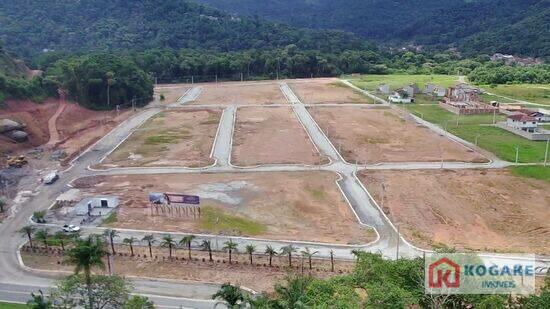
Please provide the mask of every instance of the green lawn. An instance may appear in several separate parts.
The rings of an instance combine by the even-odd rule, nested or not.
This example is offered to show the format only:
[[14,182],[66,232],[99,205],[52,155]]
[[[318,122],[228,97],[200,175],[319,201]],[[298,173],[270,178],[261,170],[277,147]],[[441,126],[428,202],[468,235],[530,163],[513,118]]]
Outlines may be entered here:
[[517,176],[532,178],[543,180],[549,182],[550,182],[550,166],[545,167],[539,166],[517,166],[511,168],[513,174]]
[[[0,303],[0,309],[25,309],[30,307],[25,304],[9,303],[1,302]],[[30,294],[29,297],[30,299]]]
[[391,91],[407,85],[410,83],[416,83],[419,88],[422,89],[426,83],[432,83],[444,87],[448,87],[457,83],[458,83],[458,76],[446,75],[412,75],[393,74],[389,75],[366,75],[358,77],[348,78],[353,84],[362,89],[373,91],[382,83],[389,84]]
[[[495,94],[504,96],[509,97],[515,99],[528,101],[530,102],[542,104],[550,106],[550,85],[546,84],[515,84],[511,85],[498,85],[494,88],[488,85],[480,86],[487,91]],[[498,99],[497,97],[496,101],[502,101],[502,98]]]
[[[453,134],[473,143],[478,136],[478,146],[491,152],[500,158],[511,162],[515,162],[516,152],[516,147],[519,147],[519,157],[518,162],[527,163],[532,163],[543,162],[546,148],[546,142],[542,141],[531,141],[499,128],[487,125],[492,123],[493,115],[482,115],[462,116],[458,117],[455,114],[451,113],[436,105],[423,105],[421,106],[412,104],[404,106],[412,113],[423,118],[425,120],[438,125],[443,128],[446,126],[448,131]],[[503,115],[497,115],[497,121],[505,119]],[[457,117],[459,124],[457,127]]]
[[230,214],[220,209],[212,207],[201,207],[202,212],[200,220],[200,224],[201,228],[206,229],[211,232],[215,233],[226,232],[236,233],[240,235],[254,236],[265,232],[267,229],[264,225],[246,218]]

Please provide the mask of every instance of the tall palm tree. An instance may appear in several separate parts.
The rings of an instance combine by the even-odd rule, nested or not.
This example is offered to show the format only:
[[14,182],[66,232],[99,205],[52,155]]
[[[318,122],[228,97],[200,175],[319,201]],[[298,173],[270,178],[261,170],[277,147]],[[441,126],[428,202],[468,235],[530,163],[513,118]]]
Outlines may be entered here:
[[256,250],[256,247],[254,245],[248,244],[250,245],[246,245],[245,250],[248,255],[249,253],[250,264],[253,265],[253,254]]
[[285,246],[281,248],[281,254],[284,255],[288,255],[289,267],[292,267],[292,253],[296,252],[297,250],[298,249],[291,244],[287,245],[289,246]]
[[133,244],[138,240],[134,237],[128,237],[130,238],[125,238],[123,239],[123,243],[129,245],[131,252],[131,256],[134,256]]
[[54,238],[59,241],[59,245],[60,244],[63,251],[65,251],[65,240],[67,239],[67,235],[62,231],[59,231],[54,234]]
[[273,256],[277,255],[277,253],[275,249],[270,245],[267,245],[265,251],[265,255],[266,253],[269,257],[269,265],[271,268],[272,264],[272,260]]
[[209,260],[212,261],[213,261],[212,254],[212,245],[210,240],[203,240],[201,244],[202,250],[204,251],[208,251],[209,255]]
[[316,251],[312,251],[307,247],[303,250],[301,251],[302,255],[308,259],[309,264],[309,268],[311,271],[312,267],[312,257],[320,252]]
[[23,235],[26,235],[29,241],[29,243],[31,247],[32,250],[33,248],[32,236],[35,230],[34,226],[28,225],[20,229],[19,233]]
[[197,237],[193,235],[187,235],[180,240],[180,245],[182,245],[187,246],[188,250],[188,257],[190,261],[191,259],[191,247],[193,240]]
[[41,229],[37,231],[36,231],[34,236],[35,238],[36,239],[42,241],[45,246],[46,249],[49,249],[48,242],[50,235],[47,229]]
[[82,271],[84,274],[86,285],[87,284],[89,308],[94,308],[93,303],[94,305],[91,283],[91,274],[92,268],[97,267],[101,269],[106,268],[102,258],[107,255],[107,251],[104,248],[104,244],[101,238],[97,236],[91,235],[84,239],[76,239],[75,246],[67,251],[67,263],[75,266],[74,273],[78,274]]
[[156,241],[153,234],[150,234],[143,237],[142,240],[143,241],[147,242],[148,245],[150,258],[152,258],[152,244]]
[[229,264],[233,263],[232,262],[232,253],[234,252],[238,252],[238,244],[234,242],[230,239],[230,240],[224,243],[224,245],[223,250],[227,251],[229,255]]
[[112,252],[113,256],[114,255],[116,254],[114,244],[114,238],[118,237],[118,233],[119,234],[116,230],[110,229],[108,229],[104,231],[103,235],[109,239]]
[[168,234],[169,235],[165,235],[162,239],[161,246],[169,249],[169,257],[171,260],[172,256],[172,250],[176,244],[176,243],[172,236]]

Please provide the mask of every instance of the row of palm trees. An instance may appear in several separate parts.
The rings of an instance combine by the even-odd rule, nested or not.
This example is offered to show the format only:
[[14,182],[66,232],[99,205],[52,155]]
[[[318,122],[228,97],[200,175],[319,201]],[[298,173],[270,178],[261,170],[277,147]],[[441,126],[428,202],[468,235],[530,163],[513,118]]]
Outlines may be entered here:
[[[35,230],[34,226],[24,226],[20,232],[28,237],[31,248],[33,248],[33,238],[44,243],[45,247],[48,248],[48,242],[53,239],[57,240],[63,251],[65,251],[66,242],[71,240],[68,235],[61,231],[52,235],[45,229]],[[160,247],[167,248],[169,252],[169,258],[172,259],[174,250],[179,247],[186,247],[188,254],[188,258],[192,260],[192,249],[193,245],[196,241],[196,236],[192,235],[187,235],[178,241],[168,234],[163,236],[159,243]],[[292,268],[292,256],[298,252],[298,248],[290,244],[281,248],[279,252],[270,245],[266,246],[263,252],[269,259],[269,266],[272,266],[273,257],[278,256],[286,256],[288,259],[288,266]],[[157,241],[152,233],[144,236],[141,240],[134,237],[123,238],[122,243],[128,246],[130,250],[131,256],[134,256],[134,244],[141,242],[146,244],[148,248],[150,258],[153,258],[153,246]],[[228,253],[228,260],[229,264],[233,264],[233,254],[240,252],[237,244],[231,239],[223,243],[222,250]],[[115,238],[119,237],[119,231],[108,229],[102,234],[109,243],[112,255],[116,255],[115,242]],[[203,240],[198,243],[202,251],[208,251],[209,261],[214,261],[213,256],[213,249],[211,240]],[[302,257],[307,259],[309,265],[309,269],[312,269],[312,259],[318,252],[307,247],[300,252]],[[253,265],[253,257],[257,250],[255,245],[247,244],[244,251],[249,257],[250,264]],[[331,270],[334,271],[334,256],[331,250]],[[81,235],[74,233],[72,241],[76,240]]]

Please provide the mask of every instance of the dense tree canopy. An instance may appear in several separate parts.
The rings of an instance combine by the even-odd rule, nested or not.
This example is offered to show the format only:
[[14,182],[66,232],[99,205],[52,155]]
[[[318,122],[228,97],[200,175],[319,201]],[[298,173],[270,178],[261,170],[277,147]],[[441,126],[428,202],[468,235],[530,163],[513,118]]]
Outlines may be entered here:
[[150,0],[136,1],[114,0],[91,0],[85,1],[63,0],[56,1],[44,0],[27,1],[11,0],[3,0],[0,9],[0,19],[2,23],[0,30],[0,39],[4,40],[7,47],[19,55],[27,58],[44,50],[69,51],[108,51],[143,50],[153,48],[196,48],[223,51],[233,51],[251,49],[275,48],[295,44],[302,49],[311,49],[327,51],[339,51],[347,49],[359,49],[367,46],[364,42],[350,34],[334,31],[311,31],[252,18],[235,18],[230,15],[197,4],[186,0]]
[[117,105],[128,105],[133,99],[138,99],[138,106],[149,102],[153,94],[153,85],[152,78],[142,70],[131,60],[124,57],[107,54],[92,54],[57,61],[47,72],[48,77],[58,81],[62,87],[68,91],[69,96],[81,104],[93,109],[113,109]]
[[200,2],[233,13],[249,16],[258,15],[265,18],[283,22],[296,26],[320,29],[339,29],[352,32],[365,38],[389,45],[400,45],[413,44],[446,49],[450,46],[455,46],[468,55],[497,52],[527,55],[546,58],[550,57],[550,6],[547,0],[478,0],[474,1],[454,0],[350,0],[343,1],[325,0],[277,0],[267,1],[245,0],[196,0]]

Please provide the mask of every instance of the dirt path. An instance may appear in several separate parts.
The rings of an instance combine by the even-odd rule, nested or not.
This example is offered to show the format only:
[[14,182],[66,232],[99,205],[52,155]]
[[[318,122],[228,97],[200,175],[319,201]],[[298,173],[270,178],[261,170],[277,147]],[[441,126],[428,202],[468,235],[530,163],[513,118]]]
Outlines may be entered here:
[[59,103],[58,107],[54,115],[48,120],[49,140],[47,144],[45,146],[49,149],[53,148],[55,145],[61,141],[60,135],[57,129],[57,121],[59,117],[64,111],[67,106],[67,102],[62,102],[60,103]]

